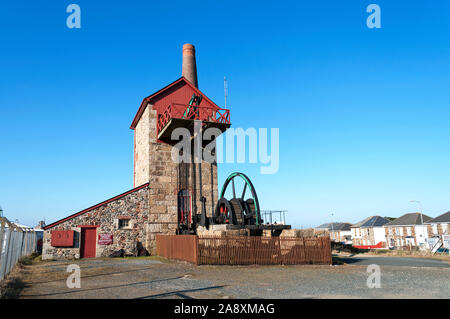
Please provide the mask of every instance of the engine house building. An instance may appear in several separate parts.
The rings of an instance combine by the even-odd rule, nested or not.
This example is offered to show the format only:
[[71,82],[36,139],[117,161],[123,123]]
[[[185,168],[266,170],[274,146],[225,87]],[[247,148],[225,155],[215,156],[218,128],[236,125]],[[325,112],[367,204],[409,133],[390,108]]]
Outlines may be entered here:
[[[43,259],[72,259],[110,256],[117,253],[133,255],[156,252],[156,234],[176,234],[184,221],[186,225],[200,213],[201,199],[205,200],[206,214],[212,216],[218,198],[217,165],[214,152],[212,156],[213,160],[207,162],[202,159],[195,162],[194,147],[188,157],[176,147],[177,140],[172,140],[172,133],[177,128],[186,128],[194,137],[194,125],[200,123],[203,129],[213,127],[222,132],[231,126],[229,110],[220,108],[202,92],[198,88],[195,52],[194,45],[184,44],[183,51],[182,76],[165,87],[143,99],[130,127],[134,132],[134,188],[126,192],[50,224],[44,228]],[[182,156],[192,159],[178,162]]]

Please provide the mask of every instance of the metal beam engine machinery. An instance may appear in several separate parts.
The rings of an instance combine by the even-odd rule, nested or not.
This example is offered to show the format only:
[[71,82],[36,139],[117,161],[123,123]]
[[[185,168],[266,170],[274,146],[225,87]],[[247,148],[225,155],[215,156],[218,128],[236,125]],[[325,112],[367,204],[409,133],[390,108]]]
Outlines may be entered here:
[[[200,225],[208,228],[212,225],[225,224],[229,225],[230,229],[248,229],[254,231],[253,234],[260,235],[264,229],[271,230],[273,234],[281,232],[284,229],[291,229],[290,225],[265,223],[261,217],[261,211],[258,198],[255,187],[249,178],[244,173],[236,172],[229,175],[222,188],[220,194],[213,216],[209,218],[206,215],[206,211],[205,206],[206,198],[201,195],[202,181],[200,176],[200,200],[202,204],[202,208],[201,215],[196,219]],[[242,192],[238,194],[236,186],[238,180],[243,181]],[[226,196],[228,188],[231,188],[232,197],[229,200]]]

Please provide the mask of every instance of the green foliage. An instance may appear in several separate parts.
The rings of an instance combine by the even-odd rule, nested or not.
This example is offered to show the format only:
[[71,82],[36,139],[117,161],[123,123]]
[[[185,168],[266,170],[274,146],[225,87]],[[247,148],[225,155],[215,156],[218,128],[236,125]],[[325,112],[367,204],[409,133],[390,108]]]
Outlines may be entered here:
[[22,265],[31,265],[36,261],[37,261],[42,257],[37,253],[33,253],[30,255],[21,257],[18,261],[19,264]]

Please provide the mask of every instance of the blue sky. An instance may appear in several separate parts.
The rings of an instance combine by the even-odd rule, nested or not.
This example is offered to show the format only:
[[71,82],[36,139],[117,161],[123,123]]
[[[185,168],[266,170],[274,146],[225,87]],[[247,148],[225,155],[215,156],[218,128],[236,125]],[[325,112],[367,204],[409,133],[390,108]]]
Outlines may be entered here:
[[[312,226],[329,221],[332,211],[334,220],[356,222],[370,215],[397,216],[419,209],[409,200],[421,200],[426,214],[434,217],[450,209],[450,131],[448,127],[450,115],[450,5],[448,1],[355,1],[295,1],[291,2],[229,1],[136,1],[132,2],[88,1],[25,1],[3,2],[0,7],[0,204],[10,219],[33,225],[43,218],[51,222],[130,189],[133,185],[133,135],[129,126],[142,99],[181,76],[181,44],[188,42],[196,46],[200,89],[218,104],[223,106],[223,77],[227,76],[229,89],[228,101],[234,127],[280,128],[280,169],[276,175],[261,175],[256,164],[223,164],[219,166],[219,188],[232,171],[244,171],[255,184],[263,209],[288,209],[288,222],[296,226]],[[82,28],[77,30],[66,28],[66,6],[76,2],[81,8]],[[368,29],[366,8],[371,2],[381,6],[381,29]]]

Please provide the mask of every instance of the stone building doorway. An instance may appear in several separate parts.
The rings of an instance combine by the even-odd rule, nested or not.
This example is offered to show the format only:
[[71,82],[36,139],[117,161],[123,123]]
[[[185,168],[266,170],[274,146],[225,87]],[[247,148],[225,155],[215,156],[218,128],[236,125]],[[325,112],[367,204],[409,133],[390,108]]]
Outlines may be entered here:
[[82,227],[81,230],[81,237],[80,254],[80,258],[95,258],[96,256],[96,228],[94,227]]

